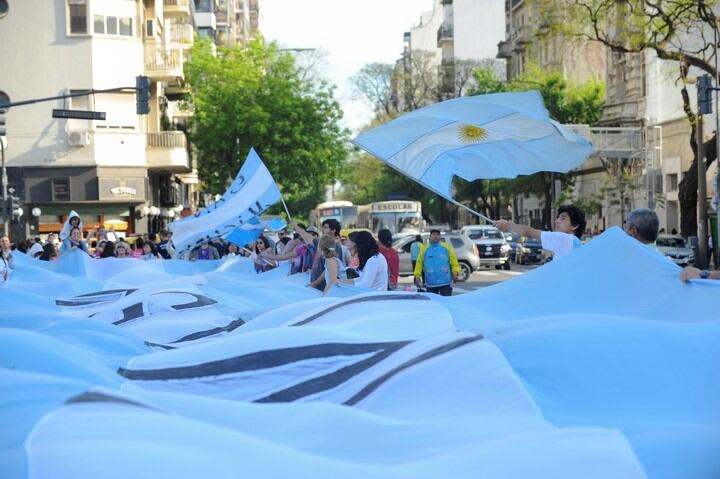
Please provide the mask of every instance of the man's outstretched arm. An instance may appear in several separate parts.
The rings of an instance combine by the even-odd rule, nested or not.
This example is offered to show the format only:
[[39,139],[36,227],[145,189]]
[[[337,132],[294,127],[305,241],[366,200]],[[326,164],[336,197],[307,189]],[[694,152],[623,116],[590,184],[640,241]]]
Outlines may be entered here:
[[495,225],[499,230],[504,232],[511,231],[516,233],[524,237],[531,238],[539,240],[541,239],[541,231],[526,225],[517,224],[510,221],[502,220],[497,220]]

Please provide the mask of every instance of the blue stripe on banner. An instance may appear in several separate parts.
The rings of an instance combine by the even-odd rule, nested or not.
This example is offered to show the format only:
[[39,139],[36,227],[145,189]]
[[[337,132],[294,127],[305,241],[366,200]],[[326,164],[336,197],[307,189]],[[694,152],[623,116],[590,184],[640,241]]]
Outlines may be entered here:
[[286,227],[287,226],[285,221],[281,219],[271,219],[261,223],[256,217],[254,221],[249,223],[232,231],[230,234],[225,237],[226,240],[239,246],[243,246],[253,242],[260,236],[265,229],[269,229],[273,231],[277,231]]

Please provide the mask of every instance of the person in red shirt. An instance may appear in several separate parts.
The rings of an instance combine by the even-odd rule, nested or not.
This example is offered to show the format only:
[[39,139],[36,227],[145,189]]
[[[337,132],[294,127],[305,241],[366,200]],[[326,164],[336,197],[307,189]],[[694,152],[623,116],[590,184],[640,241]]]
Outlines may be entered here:
[[383,229],[378,232],[379,246],[379,251],[385,258],[387,262],[389,279],[388,284],[388,290],[396,290],[398,285],[399,261],[399,257],[397,251],[392,248],[392,233],[387,229]]

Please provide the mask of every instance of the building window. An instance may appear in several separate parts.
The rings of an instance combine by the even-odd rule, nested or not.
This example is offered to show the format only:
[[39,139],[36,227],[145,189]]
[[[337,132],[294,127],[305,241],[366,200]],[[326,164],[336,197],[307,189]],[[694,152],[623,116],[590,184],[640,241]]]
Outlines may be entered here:
[[107,25],[107,34],[110,35],[117,35],[118,31],[118,18],[116,17],[109,16],[106,23]]
[[122,36],[132,36],[132,18],[126,17],[119,19],[119,34]]
[[129,17],[118,17],[110,16],[106,17],[103,15],[94,15],[94,30],[95,34],[119,35],[133,37],[133,20]]
[[678,175],[676,174],[670,174],[666,175],[666,182],[667,186],[666,190],[669,192],[677,191],[678,189]]
[[213,4],[213,0],[195,0],[195,8],[196,12],[212,12],[214,11]]
[[88,34],[88,7],[87,0],[67,0],[69,21],[69,34]]
[[100,15],[95,15],[94,18],[94,33],[99,34],[104,34],[105,32],[105,17]]

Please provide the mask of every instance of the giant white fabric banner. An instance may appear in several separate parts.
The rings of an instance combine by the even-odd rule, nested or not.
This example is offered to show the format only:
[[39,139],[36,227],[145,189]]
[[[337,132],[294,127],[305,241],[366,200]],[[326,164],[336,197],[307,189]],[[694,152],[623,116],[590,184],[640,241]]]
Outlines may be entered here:
[[686,284],[678,280],[679,267],[615,227],[571,254],[504,283],[454,297],[408,292],[367,292],[352,287],[334,288],[328,298],[306,285],[306,274],[288,276],[288,265],[256,275],[249,258],[226,261],[97,260],[75,252],[54,263],[39,262],[17,253],[15,272],[0,293],[0,477],[37,478],[215,477],[390,478],[403,477],[720,478],[720,323],[717,311],[720,281],[699,280]]

